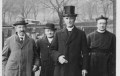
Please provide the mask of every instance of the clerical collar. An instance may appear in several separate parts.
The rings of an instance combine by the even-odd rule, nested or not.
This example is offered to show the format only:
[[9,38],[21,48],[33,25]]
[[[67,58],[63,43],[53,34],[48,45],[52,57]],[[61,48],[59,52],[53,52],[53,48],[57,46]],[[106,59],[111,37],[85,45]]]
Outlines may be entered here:
[[50,44],[52,42],[53,38],[54,37],[50,38],[47,37],[47,38]]
[[66,27],[68,31],[72,31],[74,27],[74,26],[70,28]]
[[97,32],[102,33],[106,32],[104,31],[106,30],[102,31],[97,29]]

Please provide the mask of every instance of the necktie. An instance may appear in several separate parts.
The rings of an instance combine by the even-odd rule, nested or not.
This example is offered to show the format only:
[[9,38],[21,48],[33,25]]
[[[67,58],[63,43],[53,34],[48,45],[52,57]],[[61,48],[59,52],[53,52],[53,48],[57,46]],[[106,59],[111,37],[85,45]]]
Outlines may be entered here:
[[72,31],[68,31],[68,35],[70,36]]
[[22,45],[23,41],[23,37],[20,38],[20,42]]

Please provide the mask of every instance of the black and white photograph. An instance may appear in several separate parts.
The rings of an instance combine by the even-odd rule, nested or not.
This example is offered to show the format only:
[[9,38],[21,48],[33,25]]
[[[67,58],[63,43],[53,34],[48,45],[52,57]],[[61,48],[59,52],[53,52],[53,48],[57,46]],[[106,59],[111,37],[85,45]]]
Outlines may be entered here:
[[119,30],[117,30],[119,24],[118,15],[118,10],[117,3],[119,7],[118,0],[112,0],[2,0],[2,8],[1,15],[2,13],[1,22],[2,27],[1,34],[1,49],[2,59],[1,57],[2,63],[2,76],[118,76],[116,69],[118,70],[117,65],[119,65],[118,60],[117,61],[119,55],[117,51],[119,51],[117,43],[119,36],[118,37]]

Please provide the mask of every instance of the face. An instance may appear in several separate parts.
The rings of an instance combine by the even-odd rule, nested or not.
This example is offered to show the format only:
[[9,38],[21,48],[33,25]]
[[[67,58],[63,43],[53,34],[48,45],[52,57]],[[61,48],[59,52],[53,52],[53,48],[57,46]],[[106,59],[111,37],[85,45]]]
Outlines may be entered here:
[[48,38],[52,38],[54,35],[54,31],[50,29],[45,29],[45,33]]
[[106,29],[107,24],[106,20],[102,19],[101,19],[97,21],[97,29],[101,31],[107,30]]
[[26,27],[23,25],[17,25],[16,27],[15,25],[16,32],[21,36],[23,36],[25,33]]
[[64,17],[64,21],[68,28],[69,27],[73,27],[74,25],[74,24],[76,17]]

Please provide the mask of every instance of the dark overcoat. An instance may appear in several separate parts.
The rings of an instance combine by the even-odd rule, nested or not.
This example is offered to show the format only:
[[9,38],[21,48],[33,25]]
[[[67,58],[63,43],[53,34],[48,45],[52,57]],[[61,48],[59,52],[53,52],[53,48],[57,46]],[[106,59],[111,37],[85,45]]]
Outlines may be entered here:
[[5,76],[31,76],[32,68],[33,63],[38,66],[39,64],[39,59],[35,49],[36,49],[36,46],[34,40],[30,38],[26,35],[25,36],[25,40],[24,40],[22,45],[20,42],[20,40],[17,34],[15,34],[13,35],[6,40],[2,53],[2,58],[3,74]]
[[88,35],[87,37],[88,45],[90,49],[90,58],[89,56],[90,60],[89,75],[92,76],[115,76],[115,54],[116,50],[115,52],[116,46],[116,39],[115,35],[109,32],[110,31],[105,31],[104,33],[100,33],[96,31],[93,32],[89,34]]
[[[55,36],[51,45],[51,49],[52,51],[51,55],[53,59],[55,62],[55,67],[54,76],[82,76],[81,72],[83,68],[84,69],[87,69],[87,67],[88,53],[87,42],[85,33],[81,30],[75,27],[74,27],[70,36],[68,36],[68,30],[65,28],[61,30],[56,32]],[[65,59],[69,60],[68,61],[68,63],[64,64],[60,64],[58,61],[58,57],[61,55],[65,55]]]
[[50,44],[46,36],[42,37],[44,38],[38,40],[37,42],[37,46],[38,50],[37,50],[40,55],[40,60],[41,64],[40,62],[41,65],[41,69],[40,76],[53,76],[54,72],[54,63],[52,59],[51,60],[50,51],[51,53],[50,48],[51,42]]

